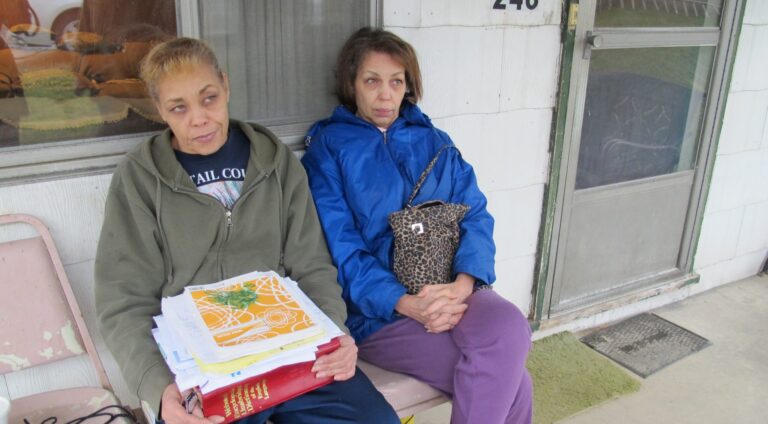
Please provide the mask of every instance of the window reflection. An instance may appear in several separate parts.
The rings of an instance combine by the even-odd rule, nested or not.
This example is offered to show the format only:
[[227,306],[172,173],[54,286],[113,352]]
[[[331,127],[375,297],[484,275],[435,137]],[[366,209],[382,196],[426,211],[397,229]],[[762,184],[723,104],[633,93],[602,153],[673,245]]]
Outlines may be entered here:
[[595,27],[717,27],[720,20],[723,0],[598,0],[596,6]]
[[697,151],[710,73],[714,57],[714,47],[686,47],[606,50],[593,52],[587,88],[575,188],[580,189],[651,177],[692,169]]
[[154,43],[176,35],[175,0],[0,0],[0,146],[5,146],[142,132],[162,128],[139,76],[139,62]]

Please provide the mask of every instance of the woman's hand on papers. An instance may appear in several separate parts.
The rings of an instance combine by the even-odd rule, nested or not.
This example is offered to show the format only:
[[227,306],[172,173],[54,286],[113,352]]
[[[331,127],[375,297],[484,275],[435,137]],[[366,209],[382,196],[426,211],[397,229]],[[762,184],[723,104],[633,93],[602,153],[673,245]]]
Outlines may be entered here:
[[204,417],[200,404],[198,403],[188,413],[185,407],[184,402],[185,397],[179,390],[175,383],[172,383],[163,390],[161,405],[161,418],[167,424],[217,424],[223,422],[225,418],[218,416]]
[[355,374],[358,349],[353,338],[347,335],[339,336],[340,347],[333,352],[318,358],[313,366],[312,371],[316,373],[317,378],[333,377],[335,381],[343,381],[352,378]]

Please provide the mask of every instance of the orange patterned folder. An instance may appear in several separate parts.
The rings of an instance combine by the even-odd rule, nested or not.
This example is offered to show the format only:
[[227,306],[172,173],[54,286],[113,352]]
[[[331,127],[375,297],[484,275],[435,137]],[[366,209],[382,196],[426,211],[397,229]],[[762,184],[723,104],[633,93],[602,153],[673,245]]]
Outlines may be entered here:
[[316,325],[275,273],[265,273],[254,278],[217,288],[209,289],[202,288],[190,290],[191,299],[218,347],[225,347],[269,339],[307,329]]

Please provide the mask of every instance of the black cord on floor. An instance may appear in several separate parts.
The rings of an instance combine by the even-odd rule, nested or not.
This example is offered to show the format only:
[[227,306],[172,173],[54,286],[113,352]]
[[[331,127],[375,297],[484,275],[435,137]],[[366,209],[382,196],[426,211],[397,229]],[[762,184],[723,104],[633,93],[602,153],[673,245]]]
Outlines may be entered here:
[[[103,418],[109,418],[101,424],[109,424],[119,418],[126,418],[134,423],[138,423],[138,421],[131,411],[120,405],[111,405],[102,408],[88,415],[66,422],[65,424],[81,424],[90,419]],[[51,416],[42,421],[40,424],[57,424],[58,420],[57,417]],[[24,424],[31,424],[28,419],[24,418]],[[120,412],[109,412],[108,409],[116,409]]]

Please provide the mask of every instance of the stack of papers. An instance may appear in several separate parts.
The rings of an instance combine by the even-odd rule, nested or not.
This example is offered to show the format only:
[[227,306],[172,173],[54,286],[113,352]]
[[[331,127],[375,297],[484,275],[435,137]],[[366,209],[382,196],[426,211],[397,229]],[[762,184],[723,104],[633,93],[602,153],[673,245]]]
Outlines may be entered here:
[[156,325],[153,335],[169,367],[174,374],[180,391],[197,387],[205,394],[287,365],[314,360],[317,347],[344,333],[300,290],[296,282],[272,272],[254,272],[212,284],[187,287],[181,295],[162,299],[162,315],[154,317]]

